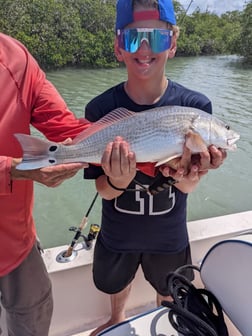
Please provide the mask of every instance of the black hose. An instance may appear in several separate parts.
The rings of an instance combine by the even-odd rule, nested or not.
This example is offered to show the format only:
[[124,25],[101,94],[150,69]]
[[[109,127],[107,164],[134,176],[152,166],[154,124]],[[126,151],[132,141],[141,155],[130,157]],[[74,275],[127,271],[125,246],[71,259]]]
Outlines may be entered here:
[[203,288],[198,289],[184,276],[180,273],[186,269],[190,268],[199,271],[198,267],[191,265],[185,265],[174,272],[170,273],[167,280],[169,292],[173,300],[172,302],[167,301],[163,301],[162,305],[170,309],[168,314],[169,320],[174,329],[178,331],[180,334],[188,336],[228,336],[228,331],[225,322],[221,305],[215,296],[207,290]]

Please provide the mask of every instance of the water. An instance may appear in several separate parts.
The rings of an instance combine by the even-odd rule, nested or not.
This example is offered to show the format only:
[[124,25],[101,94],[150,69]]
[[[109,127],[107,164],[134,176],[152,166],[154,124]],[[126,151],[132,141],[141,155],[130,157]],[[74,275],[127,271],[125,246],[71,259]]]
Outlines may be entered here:
[[[204,177],[196,190],[189,196],[188,205],[188,220],[193,220],[240,212],[252,209],[252,180],[251,176],[252,158],[252,136],[250,128],[252,127],[252,70],[242,66],[239,58],[235,56],[218,56],[210,57],[176,58],[167,62],[167,76],[172,79],[186,86],[204,93],[212,100],[214,113],[218,117],[228,122],[241,136],[237,151],[228,153],[228,157],[220,169],[211,171],[208,175]],[[36,200],[34,212],[38,233],[45,248],[61,245],[70,244],[74,234],[67,229],[71,226],[78,226],[89,207],[95,195],[95,190],[93,181],[82,180],[83,173],[79,172],[75,177],[54,189],[35,184],[35,196]],[[78,117],[83,116],[84,106],[92,98],[117,83],[126,79],[125,69],[100,70],[66,69],[58,71],[47,73],[48,78],[53,82],[68,104]],[[89,216],[89,223],[100,223],[101,200],[98,198]]]

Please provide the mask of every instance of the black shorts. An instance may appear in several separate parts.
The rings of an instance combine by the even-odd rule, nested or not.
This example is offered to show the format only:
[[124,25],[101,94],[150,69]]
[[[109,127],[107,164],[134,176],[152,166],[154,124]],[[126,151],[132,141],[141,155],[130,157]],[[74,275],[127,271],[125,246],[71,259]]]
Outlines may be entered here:
[[[94,254],[93,273],[94,283],[98,289],[108,294],[113,294],[119,292],[129,285],[134,278],[140,264],[141,265],[145,278],[161,296],[168,296],[169,292],[167,286],[167,277],[169,273],[174,271],[181,266],[192,263],[191,259],[190,246],[189,246],[181,252],[173,254],[161,254],[139,253],[120,253],[114,252],[108,249],[103,245],[98,236],[96,243]],[[184,275],[191,281],[193,278],[193,272],[190,268]]]

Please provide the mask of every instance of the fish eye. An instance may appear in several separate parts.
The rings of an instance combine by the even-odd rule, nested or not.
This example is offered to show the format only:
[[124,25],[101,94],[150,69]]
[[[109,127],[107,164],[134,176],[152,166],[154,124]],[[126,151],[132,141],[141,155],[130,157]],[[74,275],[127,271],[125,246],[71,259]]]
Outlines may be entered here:
[[228,130],[230,130],[230,126],[229,125],[225,125],[225,128]]

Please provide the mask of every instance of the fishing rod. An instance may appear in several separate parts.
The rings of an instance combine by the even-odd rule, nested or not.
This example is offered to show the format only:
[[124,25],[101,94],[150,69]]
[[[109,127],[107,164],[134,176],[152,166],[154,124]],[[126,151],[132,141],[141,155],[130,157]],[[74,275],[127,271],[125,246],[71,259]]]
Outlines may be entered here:
[[88,218],[90,211],[91,211],[98,196],[98,192],[97,191],[84,217],[83,218],[77,230],[75,227],[70,228],[70,230],[75,231],[76,231],[75,235],[68,249],[64,254],[65,259],[66,258],[71,256],[75,245],[77,242],[80,236],[83,236],[85,242],[87,246],[88,247],[92,246],[90,244],[93,239],[95,239],[96,236],[99,231],[99,225],[95,224],[90,225],[90,230],[87,237],[83,235],[81,235],[82,230],[85,228],[88,222]]
[[183,22],[185,17],[186,17],[187,13],[188,12],[190,8],[192,3],[193,3],[194,0],[190,0],[190,2],[185,12],[184,13],[184,14],[179,24],[182,25]]

